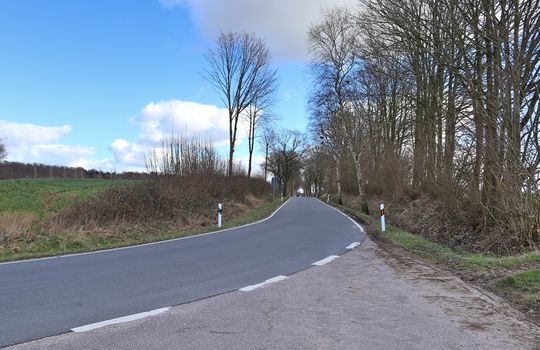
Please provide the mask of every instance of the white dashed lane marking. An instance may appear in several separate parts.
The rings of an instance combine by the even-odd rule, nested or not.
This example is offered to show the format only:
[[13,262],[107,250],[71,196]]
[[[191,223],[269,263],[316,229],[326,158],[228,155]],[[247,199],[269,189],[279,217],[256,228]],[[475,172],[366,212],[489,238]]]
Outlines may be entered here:
[[345,248],[350,250],[355,248],[360,245],[360,242],[354,242],[352,243]]
[[238,290],[245,292],[251,291],[255,289],[259,288],[267,284],[278,282],[286,279],[288,277],[286,276],[281,275],[279,276],[268,279],[265,281],[261,283],[253,285],[249,285]]
[[139,313],[131,315],[104,321],[83,326],[72,328],[71,331],[76,332],[83,332],[99,328],[110,325],[115,324],[123,323],[140,319],[151,316],[154,316],[168,311],[171,307],[167,307],[163,308],[157,309],[151,311]]
[[327,257],[312,264],[312,265],[317,266],[321,266],[326,264],[330,262],[339,257],[340,256],[332,255]]

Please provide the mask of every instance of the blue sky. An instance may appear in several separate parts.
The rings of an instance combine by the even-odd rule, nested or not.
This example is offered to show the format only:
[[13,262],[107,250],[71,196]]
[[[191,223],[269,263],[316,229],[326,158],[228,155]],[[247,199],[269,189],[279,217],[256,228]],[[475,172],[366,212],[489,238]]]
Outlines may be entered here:
[[[309,24],[317,21],[322,8],[335,4],[348,6],[353,0],[287,0],[262,1],[238,0],[23,0],[1,0],[0,5],[0,136],[7,145],[8,160],[79,166],[109,170],[136,170],[144,168],[142,154],[174,125],[183,132],[212,138],[223,151],[227,151],[221,100],[212,87],[201,75],[205,68],[204,55],[220,30],[250,31],[265,39],[274,55],[275,66],[279,71],[280,86],[274,110],[280,117],[279,125],[304,131],[307,123],[306,98],[309,87],[309,78],[305,65],[308,60],[305,37]],[[238,158],[247,157],[247,140],[240,140]]]

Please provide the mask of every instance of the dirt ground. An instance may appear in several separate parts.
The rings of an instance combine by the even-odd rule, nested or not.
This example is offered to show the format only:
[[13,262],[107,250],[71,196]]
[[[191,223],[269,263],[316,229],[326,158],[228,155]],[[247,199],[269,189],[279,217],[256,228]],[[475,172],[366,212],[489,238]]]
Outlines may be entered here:
[[[362,220],[357,218],[366,227],[369,235],[378,245],[377,254],[382,258],[390,265],[399,271],[408,271],[414,274],[420,279],[426,279],[436,281],[442,283],[453,279],[458,278],[476,287],[478,290],[492,298],[496,295],[503,301],[522,312],[527,319],[540,327],[540,301],[528,301],[519,292],[501,288],[496,286],[496,281],[514,272],[518,272],[524,268],[522,265],[514,268],[505,268],[493,269],[485,271],[474,271],[463,269],[456,269],[455,266],[439,261],[428,260],[413,253],[402,247],[396,245],[381,237],[379,233],[368,223]],[[534,263],[526,266],[527,269],[533,269],[539,267],[540,263]]]

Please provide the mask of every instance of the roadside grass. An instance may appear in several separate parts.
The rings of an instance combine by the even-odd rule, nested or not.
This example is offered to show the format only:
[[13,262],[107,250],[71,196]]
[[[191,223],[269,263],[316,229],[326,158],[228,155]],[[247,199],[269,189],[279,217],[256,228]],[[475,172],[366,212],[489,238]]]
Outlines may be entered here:
[[17,179],[15,180],[0,180],[0,213],[5,212],[28,212],[40,219],[44,218],[59,211],[66,206],[73,203],[78,200],[83,200],[95,193],[106,188],[111,185],[117,185],[126,183],[131,180],[77,179]]
[[536,307],[540,306],[540,268],[511,274],[497,282],[495,286],[503,291],[517,295],[516,298],[519,298],[530,305],[537,305]]
[[[458,268],[477,270],[484,270],[502,268],[511,268],[528,265],[540,262],[540,252],[530,252],[519,255],[498,257],[480,253],[471,253],[456,250],[450,247],[427,239],[419,235],[411,233],[387,223],[385,225],[386,230],[382,236],[397,245],[405,248],[423,257],[442,262],[449,263]],[[380,234],[380,220],[356,210],[341,206],[341,208],[372,224]]]
[[[43,231],[25,241],[20,245],[0,250],[0,261],[7,261],[50,256],[84,252],[115,248],[190,236],[219,230],[217,225],[205,226],[176,228],[169,224],[158,222],[143,226],[126,225],[115,228],[115,233],[104,230],[93,232],[86,232],[78,231],[60,234]],[[267,217],[282,204],[279,199],[259,205],[255,208],[246,210],[238,216],[224,221],[222,229],[230,228],[254,222]]]
[[86,200],[96,193],[110,187],[127,183],[127,180],[78,179],[18,179],[14,180],[0,180],[0,255],[6,246],[10,246],[15,241],[20,242],[33,241],[36,232],[40,233],[40,225],[49,218],[54,216],[64,208],[77,202],[81,202]]
[[533,270],[521,272],[509,275],[496,284],[500,287],[509,287],[518,288],[527,291],[536,293],[539,300],[540,300],[540,268],[538,268]]
[[459,275],[470,281],[474,281],[502,296],[513,303],[521,310],[531,317],[531,319],[540,324],[540,267],[540,251],[530,252],[519,255],[498,257],[486,254],[465,252],[454,249],[450,247],[430,240],[387,223],[385,233],[380,232],[380,219],[365,214],[357,209],[335,204],[334,205],[370,224],[382,238],[388,241],[393,245],[401,247],[420,257],[443,265],[454,270]]

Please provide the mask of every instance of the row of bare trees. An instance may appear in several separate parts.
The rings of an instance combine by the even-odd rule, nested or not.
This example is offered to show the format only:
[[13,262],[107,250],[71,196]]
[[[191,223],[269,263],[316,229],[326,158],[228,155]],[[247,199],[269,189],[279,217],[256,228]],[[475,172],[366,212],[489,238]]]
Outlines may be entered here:
[[173,175],[184,176],[196,174],[201,174],[224,175],[227,173],[227,161],[218,154],[211,140],[182,136],[171,136],[162,140],[160,147],[156,147],[149,150],[145,155],[145,163],[147,171],[151,174],[158,175]]
[[357,11],[340,8],[325,11],[321,22],[311,27],[308,34],[312,55],[311,68],[314,84],[309,105],[312,131],[319,142],[318,147],[333,159],[338,198],[341,194],[341,161],[353,161],[361,207],[368,213],[365,189],[387,195],[401,194],[411,190],[427,194],[475,214],[476,221],[470,224],[478,231],[493,232],[492,245],[532,245],[538,242],[537,229],[540,225],[539,183],[540,147],[539,117],[540,81],[540,0],[364,0]]

